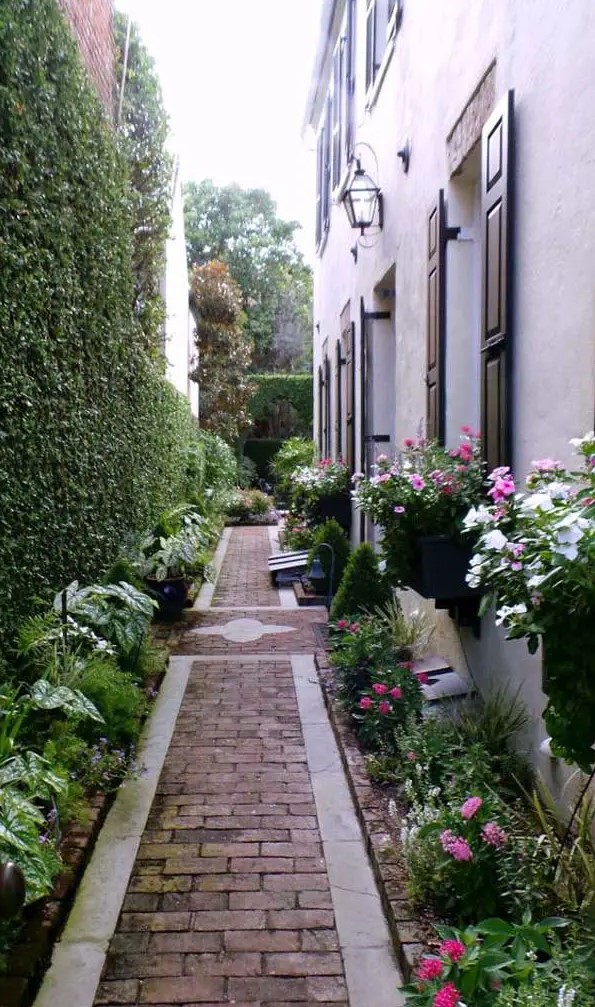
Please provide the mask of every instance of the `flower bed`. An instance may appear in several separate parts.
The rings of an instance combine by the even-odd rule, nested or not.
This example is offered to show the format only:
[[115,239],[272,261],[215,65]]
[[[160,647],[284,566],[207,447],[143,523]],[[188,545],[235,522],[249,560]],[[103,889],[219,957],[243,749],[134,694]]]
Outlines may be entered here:
[[[589,1007],[595,994],[585,961],[592,950],[581,928],[593,906],[592,876],[595,869],[595,853],[588,839],[589,808],[584,805],[578,839],[563,850],[558,844],[564,827],[536,794],[532,797],[542,821],[539,827],[516,780],[529,778],[521,760],[507,751],[503,743],[523,725],[524,715],[516,703],[500,695],[480,709],[462,710],[455,719],[418,718],[418,693],[411,681],[412,670],[398,660],[397,640],[388,627],[368,619],[356,624],[345,622],[331,630],[332,671],[320,654],[318,663],[329,708],[404,973],[410,980],[408,998],[422,1007],[458,1006],[461,1001],[473,1007],[508,1007],[512,993],[529,1006],[533,994],[557,996],[563,985],[565,971],[571,971],[576,1005]],[[427,907],[444,920],[432,937],[428,930]],[[559,905],[567,919],[551,915]],[[383,789],[373,787],[366,775],[383,784]],[[423,943],[429,944],[430,953],[422,957]]]

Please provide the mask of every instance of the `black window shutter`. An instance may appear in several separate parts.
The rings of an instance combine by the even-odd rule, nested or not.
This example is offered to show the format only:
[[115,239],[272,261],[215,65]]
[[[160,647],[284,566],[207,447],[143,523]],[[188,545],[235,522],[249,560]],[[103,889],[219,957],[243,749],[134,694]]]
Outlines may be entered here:
[[340,338],[336,340],[336,353],[335,394],[335,443],[336,457],[341,459],[343,450],[342,412],[343,408],[342,395],[342,368],[344,361],[342,354],[342,342]]
[[509,91],[485,124],[482,133],[481,214],[482,284],[481,351],[481,424],[483,453],[488,469],[511,463],[511,332],[512,307],[511,258],[513,211],[514,115],[514,92]]
[[324,452],[325,457],[329,458],[332,452],[331,445],[331,367],[328,355],[326,355],[324,362],[324,379],[325,397],[324,407],[325,421]]
[[323,151],[322,205],[322,226],[324,232],[328,231],[330,223],[330,204],[331,182],[331,151],[332,107],[330,96],[327,100],[325,120]]
[[444,190],[440,190],[438,200],[429,213],[428,222],[427,297],[427,315],[426,434],[428,438],[437,440],[443,444],[445,433],[445,384],[444,379],[445,345],[445,215]]
[[346,443],[345,447],[346,455],[345,459],[349,470],[353,475],[355,469],[355,347],[356,331],[354,321],[350,326],[347,344],[346,363]]
[[318,425],[318,435],[317,439],[318,443],[318,451],[321,457],[323,453],[323,442],[324,420],[323,409],[324,405],[323,388],[323,377],[322,366],[319,366],[318,371]]

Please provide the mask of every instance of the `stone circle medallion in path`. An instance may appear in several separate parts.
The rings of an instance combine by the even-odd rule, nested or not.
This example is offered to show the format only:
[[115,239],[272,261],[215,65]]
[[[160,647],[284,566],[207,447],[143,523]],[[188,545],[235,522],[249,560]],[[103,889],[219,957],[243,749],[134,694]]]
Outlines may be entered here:
[[189,631],[189,635],[221,636],[226,640],[233,643],[254,642],[259,640],[266,635],[274,635],[297,631],[296,628],[284,625],[267,625],[256,619],[248,618],[235,618],[222,625],[211,625],[193,629]]

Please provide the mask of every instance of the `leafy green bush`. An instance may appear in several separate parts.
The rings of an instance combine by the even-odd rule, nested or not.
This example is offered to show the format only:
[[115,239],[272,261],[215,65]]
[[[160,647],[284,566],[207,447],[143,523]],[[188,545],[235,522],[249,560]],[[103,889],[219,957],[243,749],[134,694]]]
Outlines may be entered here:
[[354,707],[363,691],[368,687],[374,674],[387,666],[394,655],[390,645],[390,638],[387,627],[380,620],[365,616],[360,621],[351,624],[345,620],[339,620],[335,627],[331,627],[331,641],[330,662],[337,669],[339,677],[340,696],[343,704],[350,710]]
[[419,681],[409,668],[402,665],[396,665],[374,676],[375,680],[362,692],[353,715],[357,725],[357,733],[368,749],[376,751],[394,752],[398,744],[398,730],[410,719],[420,717],[422,704],[422,693]]
[[105,722],[98,728],[86,728],[82,736],[89,740],[96,740],[99,734],[105,737],[114,745],[129,745],[139,737],[141,719],[146,709],[146,699],[131,675],[120,670],[113,660],[100,654],[95,654],[87,660],[79,680],[79,688],[100,712]]
[[291,493],[291,475],[299,467],[312,465],[316,454],[316,446],[314,441],[298,437],[293,437],[283,442],[281,446],[271,461],[271,471],[277,485],[278,491],[287,496]]
[[9,14],[0,18],[0,295],[0,401],[4,404],[0,447],[0,643],[10,642],[33,597],[50,595],[59,586],[76,578],[91,581],[118,551],[127,533],[149,526],[163,508],[184,497],[187,474],[187,452],[196,431],[187,402],[164,380],[162,359],[147,353],[146,337],[134,318],[131,195],[125,160],[81,63],[79,54],[56,0],[31,0],[27,4],[11,3]]
[[297,435],[310,435],[312,430],[313,414],[313,384],[312,375],[308,373],[296,373],[292,374],[260,374],[252,375],[251,380],[256,386],[256,390],[249,404],[249,410],[254,426],[275,426],[274,419],[275,406],[279,403],[289,403],[295,410],[295,426],[292,432]]
[[199,441],[203,446],[205,454],[204,479],[203,488],[206,488],[216,496],[222,492],[236,486],[238,478],[238,462],[233,450],[221,437],[208,431],[202,430],[198,434]]
[[[341,581],[351,550],[350,544],[345,533],[336,520],[330,519],[318,528],[314,536],[313,544],[308,559],[308,570],[312,564],[315,558],[319,558],[325,578],[316,584],[317,589],[322,593],[328,594],[330,585],[330,592],[334,593]],[[330,584],[331,570],[334,554],[333,584]],[[334,553],[325,547],[325,545],[329,545]]]
[[392,601],[392,589],[385,575],[380,571],[377,557],[372,546],[364,542],[355,549],[349,558],[329,613],[332,619],[354,617],[364,612],[369,612]]

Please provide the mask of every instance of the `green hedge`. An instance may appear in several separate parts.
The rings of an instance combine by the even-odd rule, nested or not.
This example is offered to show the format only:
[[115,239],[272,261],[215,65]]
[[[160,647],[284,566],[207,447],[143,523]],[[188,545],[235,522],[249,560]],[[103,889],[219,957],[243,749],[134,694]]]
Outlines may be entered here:
[[283,441],[279,439],[271,439],[264,438],[260,439],[249,439],[244,442],[243,447],[243,455],[253,460],[257,468],[259,478],[263,478],[270,482],[273,477],[270,467],[270,463],[273,458],[282,445]]
[[187,449],[194,433],[187,403],[163,380],[161,363],[146,356],[142,334],[133,317],[130,192],[124,160],[80,63],[77,50],[55,0],[10,0],[0,5],[0,640],[6,642],[36,595],[47,593],[74,577],[93,578],[116,551],[127,533],[152,523],[159,511],[179,499],[186,479]]
[[268,424],[271,420],[275,405],[284,402],[290,403],[297,413],[295,429],[271,432],[272,436],[277,435],[285,437],[294,436],[311,436],[313,420],[313,383],[311,374],[296,373],[298,374],[263,374],[251,376],[251,380],[256,384],[257,389],[248,407],[255,427]]

